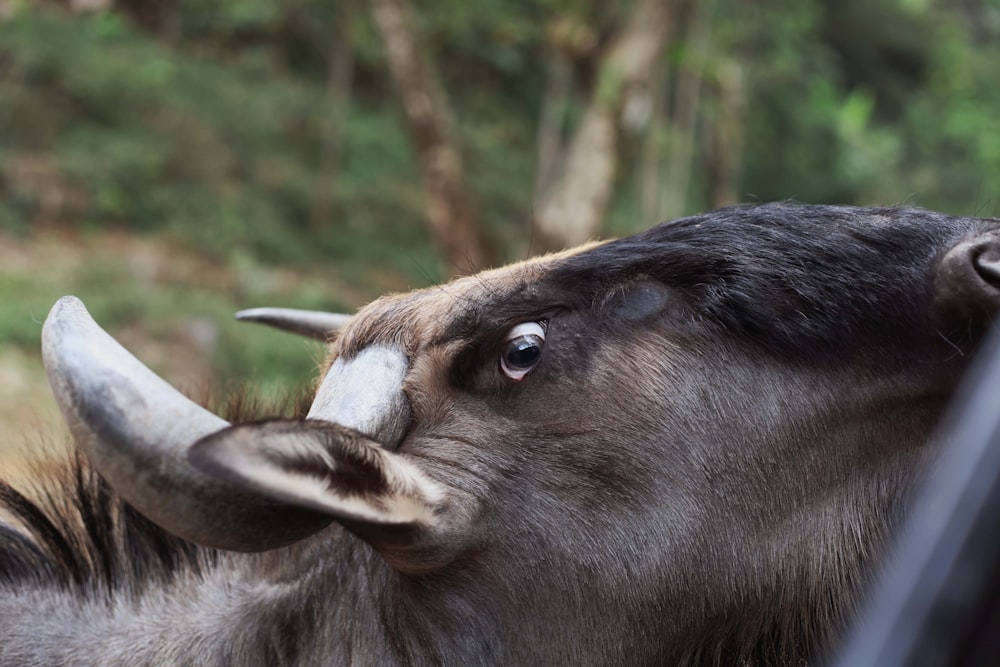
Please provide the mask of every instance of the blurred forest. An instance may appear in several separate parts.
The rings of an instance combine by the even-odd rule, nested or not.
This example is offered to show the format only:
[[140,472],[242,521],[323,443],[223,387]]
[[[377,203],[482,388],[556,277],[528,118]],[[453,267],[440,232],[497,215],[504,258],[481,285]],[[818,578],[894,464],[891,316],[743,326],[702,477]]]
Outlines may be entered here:
[[229,322],[232,309],[261,305],[351,310],[383,291],[418,287],[461,273],[594,237],[627,233],[667,219],[731,203],[791,199],[807,202],[918,205],[958,214],[994,215],[1000,206],[1000,0],[522,0],[518,2],[449,0],[0,0],[0,387],[0,422],[43,399],[37,351],[40,322],[56,297],[69,292],[82,296],[96,317],[168,378],[256,380],[281,390],[311,376],[319,351],[279,333],[256,332]]

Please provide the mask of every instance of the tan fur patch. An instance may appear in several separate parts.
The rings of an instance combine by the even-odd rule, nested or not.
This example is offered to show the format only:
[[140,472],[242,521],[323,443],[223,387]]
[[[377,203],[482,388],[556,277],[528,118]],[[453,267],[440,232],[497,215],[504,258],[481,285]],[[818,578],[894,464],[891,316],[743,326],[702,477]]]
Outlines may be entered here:
[[448,283],[407,293],[388,295],[378,299],[360,310],[331,345],[331,353],[324,367],[324,375],[335,358],[342,355],[353,356],[366,346],[376,343],[401,346],[411,358],[417,350],[440,337],[456,312],[468,312],[477,305],[485,305],[502,295],[510,293],[543,279],[553,265],[565,259],[589,251],[607,241],[595,241],[575,248],[528,259],[518,263],[484,271],[474,275],[458,278]]

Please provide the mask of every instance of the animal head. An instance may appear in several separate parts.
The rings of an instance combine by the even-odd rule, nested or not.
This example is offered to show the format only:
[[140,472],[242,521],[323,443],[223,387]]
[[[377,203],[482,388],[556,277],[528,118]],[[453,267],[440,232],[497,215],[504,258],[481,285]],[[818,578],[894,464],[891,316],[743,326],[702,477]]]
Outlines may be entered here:
[[631,655],[642,659],[754,652],[761,637],[781,635],[781,656],[812,651],[849,610],[930,452],[928,436],[1000,301],[1000,223],[903,208],[871,209],[775,204],[733,208],[669,223],[628,238],[599,243],[467,277],[442,286],[379,299],[350,317],[272,311],[261,316],[302,332],[329,336],[329,357],[308,418],[231,425],[178,394],[99,329],[74,298],[60,300],[44,325],[44,355],[52,386],[76,440],[110,485],[151,520],[187,540],[224,549],[267,550],[305,539],[336,521],[362,540],[440,612],[463,605],[483,616],[489,645],[573,635],[579,655]]

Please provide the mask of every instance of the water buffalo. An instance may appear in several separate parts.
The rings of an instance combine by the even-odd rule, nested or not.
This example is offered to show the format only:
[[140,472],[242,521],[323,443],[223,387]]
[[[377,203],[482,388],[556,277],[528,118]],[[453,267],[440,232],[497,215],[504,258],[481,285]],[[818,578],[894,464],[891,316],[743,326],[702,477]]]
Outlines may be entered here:
[[0,527],[0,665],[369,665],[800,664],[821,655],[842,632],[905,509],[911,489],[935,454],[930,434],[1000,302],[1000,222],[905,208],[872,209],[782,203],[732,208],[670,222],[638,234],[491,270],[438,287],[381,298],[351,316],[257,310],[248,316],[329,339],[329,356],[307,418],[231,424],[178,394],[105,334],[73,297],[57,302],[43,327],[43,353],[50,382],[78,448],[84,453],[38,500],[0,485],[0,501],[17,520]]

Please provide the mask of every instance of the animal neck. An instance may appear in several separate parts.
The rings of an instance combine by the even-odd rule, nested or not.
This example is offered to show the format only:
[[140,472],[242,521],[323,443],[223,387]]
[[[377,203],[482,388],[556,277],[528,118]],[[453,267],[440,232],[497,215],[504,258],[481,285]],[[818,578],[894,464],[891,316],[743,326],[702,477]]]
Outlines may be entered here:
[[[433,575],[409,575],[395,570],[375,549],[336,524],[303,544],[264,555],[246,557],[252,564],[246,582],[267,581],[266,585],[248,588],[248,628],[241,633],[248,645],[256,644],[257,654],[274,657],[260,664],[463,664],[496,654],[495,629],[484,621],[483,604],[475,605],[474,582],[461,574]],[[260,591],[269,598],[268,604],[259,604]],[[295,628],[294,633],[282,634],[280,628]],[[271,611],[266,618],[260,614],[261,608]]]

